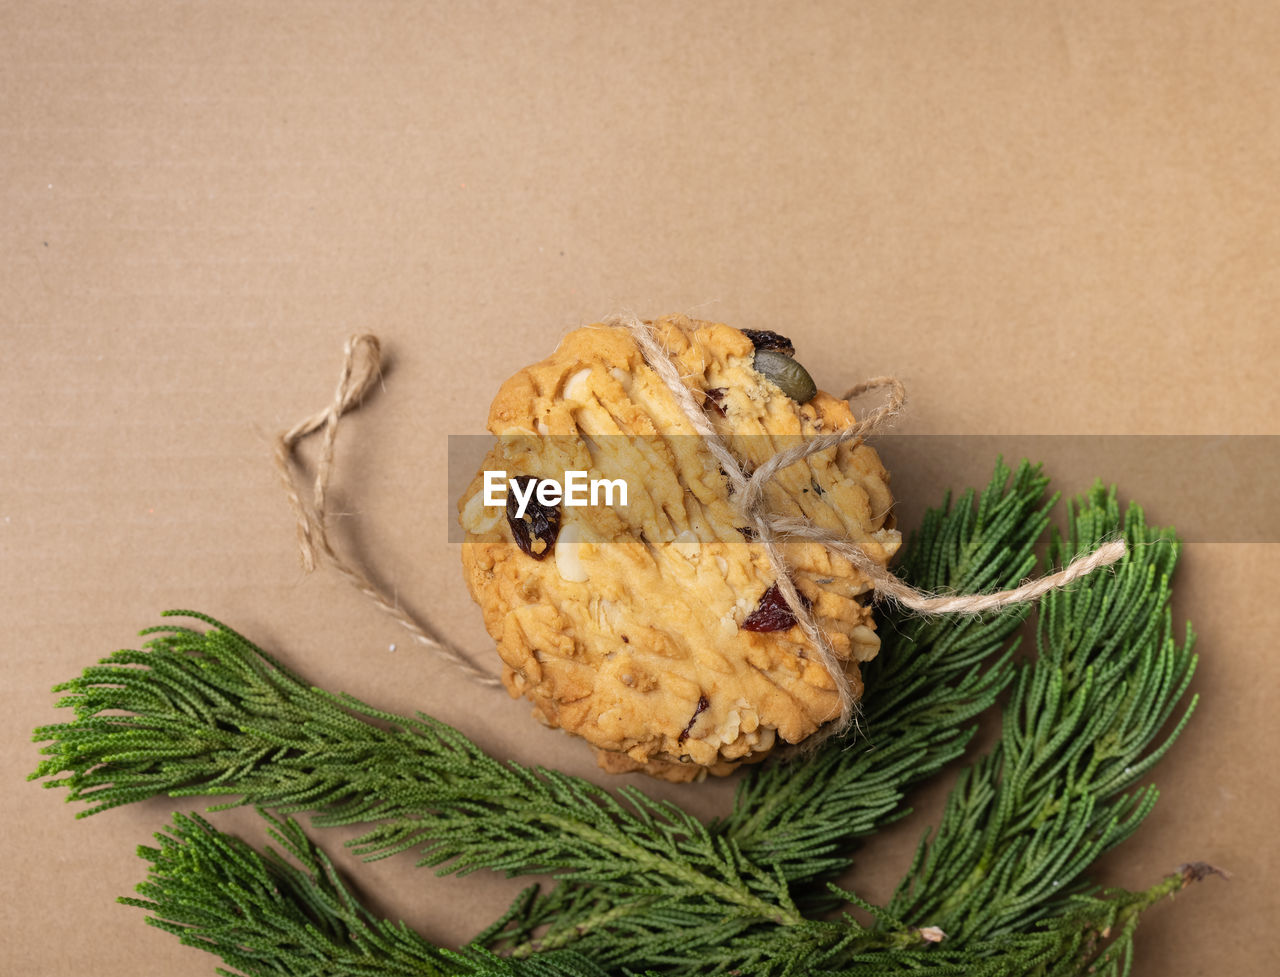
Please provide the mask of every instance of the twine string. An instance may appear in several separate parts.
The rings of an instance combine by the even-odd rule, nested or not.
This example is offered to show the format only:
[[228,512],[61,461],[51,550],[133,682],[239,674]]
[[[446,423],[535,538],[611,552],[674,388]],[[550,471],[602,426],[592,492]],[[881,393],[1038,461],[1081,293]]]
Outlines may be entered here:
[[[296,521],[300,558],[304,571],[311,572],[321,563],[327,563],[377,606],[405,628],[417,642],[437,653],[481,686],[502,687],[499,679],[476,665],[460,650],[430,632],[396,602],[388,597],[361,569],[336,552],[327,532],[327,508],[328,486],[333,471],[336,438],[341,417],[357,407],[381,375],[381,347],[376,336],[365,334],[350,337],[345,344],[343,365],[332,402],[279,435],[275,444],[275,463]],[[296,445],[321,428],[323,433],[310,502],[304,501],[295,481],[294,468],[303,468],[295,456]]]
[[[795,585],[781,543],[796,539],[813,541],[848,560],[872,581],[877,596],[924,615],[985,613],[1032,600],[1123,558],[1128,550],[1122,540],[1107,542],[1054,573],[997,593],[968,595],[936,594],[915,589],[869,557],[852,538],[822,529],[806,519],[771,513],[766,500],[764,487],[784,469],[820,452],[865,439],[903,411],[906,400],[905,386],[895,377],[875,377],[853,387],[843,396],[846,401],[872,390],[888,388],[887,399],[843,431],[823,434],[775,454],[748,476],[724,443],[649,324],[630,313],[609,317],[606,326],[628,329],[650,368],[661,378],[687,420],[724,471],[739,509],[766,553],[780,593],[835,684],[840,704],[839,719],[825,730],[831,736],[851,724],[856,704],[841,662]],[[328,485],[333,471],[336,436],[342,416],[357,407],[381,375],[381,349],[377,337],[366,334],[348,338],[340,377],[331,403],[278,436],[275,446],[276,467],[295,518],[301,563],[307,573],[327,562],[365,596],[405,628],[417,642],[434,651],[483,687],[501,687],[500,679],[476,666],[465,653],[431,632],[383,592],[362,570],[337,553],[327,532]],[[301,440],[324,429],[310,501],[304,499],[295,480],[295,468],[303,472],[294,452]]]
[[633,314],[619,314],[608,319],[605,324],[629,330],[649,366],[660,377],[695,430],[727,474],[742,516],[752,527],[767,556],[780,593],[836,685],[841,708],[833,733],[844,729],[852,722],[854,702],[843,667],[795,586],[780,546],[780,540],[801,539],[816,542],[850,561],[873,582],[877,596],[888,598],[911,610],[928,615],[954,613],[977,614],[1028,601],[1121,559],[1127,551],[1124,541],[1111,541],[1072,561],[1065,569],[1014,588],[990,594],[966,595],[931,594],[912,587],[869,557],[853,539],[824,530],[804,518],[779,516],[768,509],[764,487],[783,470],[819,452],[864,439],[902,412],[906,401],[905,386],[895,377],[877,377],[852,387],[843,398],[847,400],[873,389],[889,388],[889,398],[847,429],[810,438],[804,443],[775,453],[748,477],[723,444],[702,407],[698,405],[680,375],[668,351],[663,348],[650,325]]

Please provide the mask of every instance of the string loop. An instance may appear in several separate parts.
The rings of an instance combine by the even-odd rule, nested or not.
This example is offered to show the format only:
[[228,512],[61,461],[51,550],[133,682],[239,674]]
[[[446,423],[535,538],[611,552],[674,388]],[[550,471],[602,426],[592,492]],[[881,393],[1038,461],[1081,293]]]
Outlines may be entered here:
[[[501,687],[501,680],[478,667],[463,652],[430,632],[394,601],[388,598],[367,575],[336,552],[328,536],[326,506],[328,485],[334,466],[334,448],[340,419],[345,413],[358,407],[368,391],[381,376],[381,346],[376,336],[364,334],[351,336],[346,342],[342,370],[331,403],[278,436],[275,446],[276,467],[295,517],[301,562],[305,571],[311,573],[320,562],[328,563],[376,605],[405,628],[417,642],[437,653],[480,685],[488,687]],[[300,441],[323,427],[323,436],[310,503],[304,501],[295,484],[295,448]]]

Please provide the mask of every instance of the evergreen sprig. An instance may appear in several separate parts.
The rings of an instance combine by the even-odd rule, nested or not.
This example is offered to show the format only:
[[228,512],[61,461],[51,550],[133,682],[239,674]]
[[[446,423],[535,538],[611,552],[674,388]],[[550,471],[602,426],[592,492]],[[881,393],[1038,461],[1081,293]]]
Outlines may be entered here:
[[[1095,855],[1127,837],[1154,803],[1153,788],[1126,795],[1182,727],[1159,737],[1194,668],[1194,658],[1169,637],[1168,578],[1177,556],[1172,535],[1148,530],[1135,506],[1122,526],[1113,495],[1096,490],[1070,516],[1069,537],[1051,545],[1051,564],[1124,529],[1132,553],[1114,574],[1096,573],[1046,600],[1040,615],[1038,662],[1014,666],[1012,637],[1027,609],[958,622],[889,616],[881,656],[867,671],[863,738],[828,741],[812,756],[747,774],[730,816],[707,827],[681,809],[625,787],[614,794],[575,777],[489,758],[458,731],[424,715],[401,717],[313,688],[234,631],[198,614],[209,628],[153,628],[142,651],[120,651],[59,687],[76,720],[35,730],[46,758],[33,775],[88,806],[80,816],[159,794],[230,796],[228,803],[317,812],[316,825],[371,825],[352,845],[368,860],[420,848],[422,862],[459,874],[487,867],[513,874],[556,873],[563,881],[545,895],[530,889],[472,943],[510,955],[466,958],[505,968],[517,960],[543,963],[568,946],[597,966],[696,973],[1023,973],[1067,974],[1084,959],[1110,973],[1126,959],[1124,926],[1158,895],[1082,892],[1079,876]],[[1048,519],[1044,477],[1025,463],[1013,476],[1001,465],[987,490],[929,514],[903,562],[909,580],[928,589],[972,592],[1011,586],[1028,573]],[[1001,744],[961,777],[935,838],[924,846],[890,906],[881,910],[830,886],[857,840],[905,812],[905,790],[962,753],[982,712],[1013,682]],[[287,898],[305,916],[321,904],[308,885],[330,886],[327,906],[356,911],[290,821],[272,828],[306,869],[300,876],[267,859],[292,884]],[[205,947],[286,959],[260,928],[248,942],[217,943],[218,917],[184,922],[159,913]],[[162,877],[190,879],[192,906],[222,891],[215,864]],[[212,851],[218,835],[200,821],[179,823],[182,844],[168,854]],[[871,913],[874,923],[813,917],[847,900]],[[436,966],[453,967],[458,960],[408,942]],[[948,937],[935,947],[920,930],[941,925]],[[267,910],[251,900],[242,905],[245,918]],[[320,954],[346,954],[339,942]]]
[[[748,855],[775,865],[793,882],[828,875],[847,868],[849,843],[910,812],[902,803],[907,789],[961,755],[976,729],[976,717],[990,708],[1014,675],[1010,660],[1018,642],[1009,640],[1031,609],[1022,604],[987,618],[920,617],[889,607],[881,617],[882,653],[863,667],[864,704],[857,728],[801,761],[768,766],[741,782],[732,814],[717,827]],[[1034,548],[1043,535],[1055,497],[1044,499],[1048,479],[1025,462],[1014,474],[999,463],[991,482],[976,500],[971,489],[953,506],[949,495],[940,508],[929,511],[907,550],[900,572],[918,588],[931,592],[977,593],[1017,586],[1036,564]]]
[[[182,943],[214,953],[235,970],[218,969],[219,974],[252,977],[311,977],[322,974],[368,977],[604,977],[611,973],[580,953],[556,949],[525,958],[498,957],[475,945],[455,952],[435,947],[402,924],[376,918],[357,900],[325,854],[311,842],[295,821],[263,813],[270,837],[284,850],[259,852],[241,840],[222,833],[198,815],[173,814],[173,824],[156,836],[158,847],[140,846],[138,854],[149,863],[148,878],[136,888],[140,897],[122,897],[119,901],[148,911],[147,922],[178,936]],[[926,977],[1073,977],[1082,973],[1112,977],[1127,973],[1138,916],[1148,907],[1216,869],[1193,863],[1144,892],[1109,891],[1102,896],[1075,896],[1062,907],[1062,912],[1029,933],[973,943],[909,944],[900,936],[880,935],[847,919],[844,939],[833,945],[824,936],[831,924],[811,923],[809,929],[757,934],[752,946],[724,949],[725,971],[749,974],[778,971],[766,965],[783,955],[803,961],[803,968],[789,970],[810,977],[882,977],[903,972]],[[824,965],[842,955],[844,961],[835,969]]]
[[[1157,790],[1151,785],[1127,793],[1169,747],[1192,714],[1195,696],[1167,733],[1165,728],[1195,670],[1190,627],[1183,645],[1177,645],[1172,634],[1170,578],[1179,552],[1174,534],[1148,527],[1139,508],[1131,505],[1122,525],[1130,556],[1115,567],[1043,597],[1038,615],[1037,658],[1020,666],[997,747],[959,776],[935,838],[921,845],[913,868],[888,907],[896,914],[931,919],[953,936],[977,937],[1024,928],[1048,913],[1098,856],[1130,836],[1156,803]],[[1116,495],[1098,487],[1070,514],[1068,539],[1055,533],[1048,557],[1049,564],[1066,563],[1121,525]]]
[[231,629],[193,612],[175,612],[208,622],[207,632],[183,627],[154,628],[143,651],[118,651],[55,690],[72,693],[58,703],[76,709],[75,722],[38,728],[34,737],[54,742],[32,777],[54,777],[45,787],[67,787],[69,799],[88,803],[80,817],[153,796],[235,795],[214,809],[250,804],[290,813],[315,810],[317,826],[375,825],[351,844],[357,854],[372,861],[418,847],[422,863],[461,875],[483,867],[517,875],[567,871],[601,891],[670,900],[700,897],[719,916],[797,924],[802,918],[778,874],[745,860],[732,841],[714,836],[698,820],[671,803],[655,801],[627,786],[615,795],[579,777],[490,758],[457,730],[428,716],[404,717],[374,709],[352,698],[308,687],[287,667]]
[[[976,717],[991,707],[1013,677],[1014,635],[1031,609],[1024,604],[986,618],[925,618],[889,608],[881,617],[882,653],[864,667],[864,707],[856,728],[814,750],[751,771],[739,785],[732,814],[711,826],[712,832],[733,842],[745,856],[774,869],[789,883],[796,903],[809,914],[835,909],[843,900],[821,883],[849,866],[852,843],[911,811],[904,801],[908,789],[962,755],[976,728]],[[1043,538],[1056,497],[1045,497],[1049,479],[1025,462],[1012,472],[1000,462],[983,492],[966,491],[953,503],[949,492],[940,508],[929,510],[907,548],[901,571],[916,587],[935,592],[973,593],[1017,586],[1036,566],[1035,546]],[[570,877],[546,894],[521,894],[506,929],[484,935],[492,948],[516,952],[560,944],[571,937],[576,945],[608,962],[632,961],[670,923],[651,914],[652,904],[641,899],[622,905],[600,897]],[[674,961],[665,947],[663,960],[691,968],[725,940],[719,930],[701,939],[678,920],[669,932],[670,946],[685,955]],[[533,930],[551,920],[553,929],[534,943]]]
[[432,945],[402,923],[379,920],[354,897],[327,856],[312,843],[295,821],[263,813],[270,836],[293,860],[270,848],[261,854],[241,840],[222,833],[198,815],[174,814],[172,826],[155,836],[160,847],[140,846],[138,854],[149,863],[148,879],[136,888],[142,898],[122,897],[119,902],[149,911],[147,922],[178,936],[182,943],[212,952],[246,977],[312,977],[319,974],[341,974],[345,977],[442,977],[447,974],[474,977],[605,977],[605,971],[575,952],[551,953],[529,961],[504,960],[475,947],[456,953]]

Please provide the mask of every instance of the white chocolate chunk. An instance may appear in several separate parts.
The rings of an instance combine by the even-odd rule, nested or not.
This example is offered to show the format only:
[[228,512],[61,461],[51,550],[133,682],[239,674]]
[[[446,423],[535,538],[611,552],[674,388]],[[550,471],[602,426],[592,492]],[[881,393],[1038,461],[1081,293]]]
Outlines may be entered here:
[[576,523],[570,523],[561,529],[556,542],[555,551],[555,560],[558,573],[565,581],[582,583],[589,580],[590,575],[583,562],[580,551],[583,537],[580,526]]
[[725,721],[718,731],[718,735],[723,742],[730,743],[737,739],[739,733],[741,722],[741,717],[739,711],[735,709],[729,711]]
[[460,522],[466,531],[477,535],[489,532],[497,526],[504,513],[504,507],[485,507],[483,493],[477,493],[465,505]]
[[673,549],[686,559],[694,562],[701,554],[702,544],[697,534],[691,530],[684,530],[677,535],[670,545]]
[[589,389],[587,381],[591,373],[591,368],[585,368],[575,373],[566,381],[563,396],[563,400],[585,403],[589,394]]
[[867,660],[879,650],[881,642],[877,633],[865,625],[857,625],[850,633],[850,639],[852,643],[860,646],[861,652],[858,660]]
[[895,529],[882,528],[870,534],[871,538],[882,546],[887,557],[891,557],[900,549],[902,538],[901,533]]

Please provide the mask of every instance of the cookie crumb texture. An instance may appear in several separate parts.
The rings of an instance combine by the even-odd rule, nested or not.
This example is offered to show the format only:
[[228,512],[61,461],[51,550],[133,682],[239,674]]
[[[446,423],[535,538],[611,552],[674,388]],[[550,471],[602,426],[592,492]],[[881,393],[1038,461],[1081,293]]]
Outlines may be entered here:
[[[553,354],[504,382],[490,410],[488,428],[499,440],[457,506],[466,536],[461,555],[466,579],[504,664],[502,680],[511,694],[531,699],[536,719],[587,739],[595,747],[601,767],[612,772],[640,771],[675,782],[728,773],[742,763],[760,760],[781,743],[799,743],[840,712],[835,685],[800,628],[784,620],[762,631],[743,626],[768,600],[776,579],[762,547],[742,531],[727,479],[626,329],[594,325],[570,331]],[[673,315],[650,324],[731,452],[748,472],[801,437],[844,429],[855,421],[847,403],[821,391],[800,405],[752,367],[756,348],[747,334],[727,326]],[[770,511],[845,533],[882,565],[898,550],[888,475],[872,447],[846,444],[785,469],[765,489]],[[880,647],[869,602],[872,583],[851,564],[815,543],[796,541],[782,545],[795,582],[839,656],[855,697],[862,689],[858,663],[874,658]],[[629,482],[628,505],[563,508],[552,552],[534,558],[517,544],[504,509],[483,507],[483,469],[558,480],[569,469]]]

